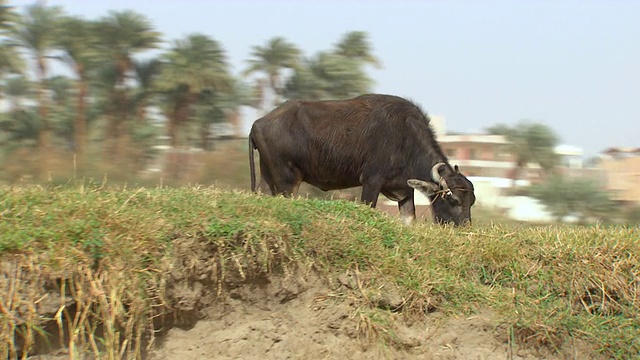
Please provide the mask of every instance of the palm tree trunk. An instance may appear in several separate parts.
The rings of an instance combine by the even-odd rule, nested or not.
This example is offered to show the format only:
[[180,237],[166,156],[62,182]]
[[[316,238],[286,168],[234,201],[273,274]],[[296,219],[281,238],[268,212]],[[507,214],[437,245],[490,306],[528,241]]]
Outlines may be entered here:
[[127,160],[127,151],[126,147],[128,142],[126,128],[128,117],[128,110],[125,78],[127,70],[128,72],[130,61],[126,58],[119,58],[116,62],[117,73],[116,84],[116,94],[114,108],[115,118],[113,119],[115,122],[113,129],[113,141],[114,145],[113,154],[116,159]]
[[86,79],[83,65],[77,63],[76,68],[76,72],[78,76],[77,108],[74,123],[74,138],[76,158],[78,168],[82,168],[84,164],[84,159],[86,147],[86,123],[85,104],[87,93],[87,79]]
[[167,132],[170,142],[170,147],[167,164],[168,176],[173,179],[177,179],[179,170],[178,161],[179,163],[178,144],[178,140],[179,132],[178,134],[179,123],[181,122],[182,104],[182,100],[177,99],[171,116],[168,123]]
[[37,65],[38,88],[37,92],[38,114],[41,125],[38,136],[38,144],[40,155],[40,178],[44,180],[48,178],[49,174],[49,168],[51,148],[51,125],[48,116],[48,112],[47,103],[45,95],[45,85],[44,80],[46,77],[47,68],[46,67],[46,60],[40,55],[37,60]]
[[273,94],[273,106],[274,108],[278,106],[280,102],[279,80],[278,74],[274,73],[269,75],[269,81]]
[[168,162],[169,174],[173,179],[178,180],[182,172],[180,168],[184,168],[182,161],[179,161],[178,145],[179,127],[186,123],[189,117],[189,109],[195,95],[188,91],[183,98],[176,100],[171,118],[170,118],[167,131],[170,138],[171,153],[172,155]]
[[105,133],[103,140],[104,148],[103,161],[107,162],[115,158],[116,145],[117,129],[117,114],[115,110],[117,101],[117,91],[114,87],[111,91],[109,95],[108,106],[106,113],[106,117],[107,123]]
[[234,130],[234,132],[235,136],[239,138],[242,137],[242,126],[241,122],[242,118],[241,118],[239,109],[235,109],[230,112],[228,116],[228,120],[231,124]]
[[257,110],[263,112],[259,115],[263,115],[266,113],[265,94],[265,81],[260,77],[256,82],[254,89],[253,96],[257,99],[253,107]]
[[208,152],[210,145],[209,138],[210,136],[208,124],[204,123],[203,123],[200,128],[201,145],[203,150]]
[[137,124],[138,125],[144,125],[146,122],[146,118],[147,110],[146,106],[147,106],[146,102],[143,98],[138,106],[136,110]]

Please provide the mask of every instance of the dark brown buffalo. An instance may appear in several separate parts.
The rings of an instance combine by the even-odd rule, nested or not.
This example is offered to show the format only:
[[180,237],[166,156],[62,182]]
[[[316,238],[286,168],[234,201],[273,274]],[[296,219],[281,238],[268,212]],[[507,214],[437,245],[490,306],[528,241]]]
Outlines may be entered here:
[[439,223],[465,224],[471,221],[470,207],[475,203],[474,189],[471,182],[461,174],[457,166],[452,167],[438,144],[430,127],[428,118],[416,104],[399,97],[387,95],[370,94],[343,101],[288,101],[254,122],[249,137],[251,180],[252,191],[256,191],[254,148],[260,152],[260,189],[273,195],[279,194],[288,195],[295,194],[303,181],[326,191],[362,186],[361,200],[375,208],[379,193],[397,202],[402,217],[408,222],[415,220],[414,189],[421,191],[431,200],[434,220]]

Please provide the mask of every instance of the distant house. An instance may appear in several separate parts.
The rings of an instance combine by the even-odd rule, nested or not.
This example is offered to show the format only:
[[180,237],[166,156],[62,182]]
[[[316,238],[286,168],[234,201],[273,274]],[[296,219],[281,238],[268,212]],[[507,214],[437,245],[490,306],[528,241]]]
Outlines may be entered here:
[[583,168],[583,150],[580,148],[575,146],[564,144],[562,144],[555,147],[554,151],[560,158],[560,166],[565,168],[574,169],[578,169]]
[[599,167],[602,168],[605,179],[605,188],[612,192],[612,198],[619,201],[635,204],[640,204],[640,164],[640,148],[625,148],[616,147],[607,149],[600,153]]
[[[451,163],[459,165],[465,175],[475,177],[502,179],[512,179],[516,163],[515,155],[510,152],[510,142],[503,135],[477,134],[447,134],[443,118],[439,117],[436,124],[432,124],[440,144]],[[558,170],[565,175],[574,177],[595,176],[593,171],[588,171],[583,168],[583,150],[579,147],[564,144],[557,146],[554,150],[560,159]],[[526,184],[538,182],[542,179],[542,169],[538,164],[530,163],[517,176]]]
[[[499,135],[477,134],[467,134],[463,135],[446,135],[438,137],[438,141],[452,164],[457,164],[463,171],[465,175],[471,176],[506,178],[511,178],[516,164],[514,156],[509,151],[509,143],[504,136]],[[531,175],[524,171],[520,178],[527,178]]]

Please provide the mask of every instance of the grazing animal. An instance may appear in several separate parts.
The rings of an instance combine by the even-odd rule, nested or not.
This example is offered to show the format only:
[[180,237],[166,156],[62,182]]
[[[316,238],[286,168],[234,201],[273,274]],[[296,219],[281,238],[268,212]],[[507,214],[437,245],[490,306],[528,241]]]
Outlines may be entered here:
[[473,184],[461,173],[457,165],[452,167],[437,142],[429,124],[429,119],[417,105],[400,97],[380,94],[368,94],[346,100],[322,101],[289,100],[253,123],[249,136],[249,155],[252,191],[256,192],[254,149],[258,149],[260,168],[260,190],[274,195],[281,194],[286,196],[295,194],[303,181],[326,191],[362,186],[361,200],[374,208],[380,193],[397,202],[401,216],[407,224],[415,220],[414,188],[430,198],[434,220],[439,223],[452,223],[457,226],[471,222],[470,208],[475,201]]

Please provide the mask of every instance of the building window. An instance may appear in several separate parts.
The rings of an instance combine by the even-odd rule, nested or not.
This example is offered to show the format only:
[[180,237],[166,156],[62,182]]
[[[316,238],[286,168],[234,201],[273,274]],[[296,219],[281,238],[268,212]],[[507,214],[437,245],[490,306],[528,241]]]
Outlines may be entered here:
[[478,159],[477,149],[473,148],[470,148],[472,149],[469,149],[469,159],[473,160]]
[[445,152],[447,156],[447,157],[454,158],[456,157],[456,149],[452,148],[447,148],[446,147]]
[[510,154],[509,150],[506,148],[497,148],[494,152],[494,160],[501,161],[507,161],[509,160],[511,155]]

